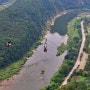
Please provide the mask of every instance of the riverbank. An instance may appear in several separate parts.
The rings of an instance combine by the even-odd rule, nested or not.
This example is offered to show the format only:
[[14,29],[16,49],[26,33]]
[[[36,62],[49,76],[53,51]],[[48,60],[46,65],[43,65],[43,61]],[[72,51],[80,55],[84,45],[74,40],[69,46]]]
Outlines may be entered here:
[[68,75],[63,82],[61,86],[64,85],[66,85],[69,79],[73,73],[76,68],[77,70],[77,68],[80,64],[80,57],[82,52],[83,54],[84,43],[85,45],[85,38],[86,40],[85,36],[84,29],[83,23],[84,25],[84,21],[82,21],[81,24],[82,37],[82,42],[78,56],[76,62],[73,67],[71,71],[70,71]]
[[[9,78],[7,80],[1,81],[0,86],[2,86],[0,87],[0,90],[3,90],[4,88],[5,87],[6,90],[6,86],[11,85],[11,83],[13,83],[13,81],[17,80],[19,77],[24,72],[25,69],[22,66],[27,61],[26,59],[28,58],[26,56],[24,57],[25,60],[24,61],[22,61],[21,65],[18,64],[18,67],[17,64],[16,64],[17,67],[16,68],[19,67],[19,69],[17,73],[19,73],[19,74],[15,75],[10,78]],[[52,22],[54,22],[56,17],[54,19],[52,19]],[[58,15],[57,17],[62,15],[62,14]],[[14,67],[13,67],[13,71],[14,71]],[[20,70],[20,68],[22,69]],[[16,70],[15,73],[16,73]],[[52,25],[52,23],[51,24]],[[19,71],[20,70],[20,72]],[[46,31],[47,31],[47,30]],[[30,52],[31,53],[31,52]],[[22,68],[21,68],[22,67]],[[5,70],[6,71],[6,70]],[[9,72],[9,71],[8,72]],[[11,71],[12,72],[12,71]]]
[[50,25],[53,26],[55,22],[56,19],[61,16],[67,13],[67,11],[63,11],[65,12],[62,12],[53,17],[54,18],[50,21]]
[[80,14],[80,15],[82,19],[83,21],[84,19],[84,29],[85,39],[86,37],[84,48],[82,53],[80,57],[80,63],[78,67],[74,72],[68,81],[67,85],[62,86],[59,90],[64,90],[66,87],[68,90],[71,89],[71,87],[75,89],[78,89],[89,90],[90,88],[89,82],[90,78],[90,46],[89,48],[90,42],[90,31],[89,33],[90,29],[90,24],[89,26],[90,21],[90,17],[87,17],[90,15],[86,16],[88,15],[84,13],[85,14]]
[[[50,79],[55,72],[56,72],[63,61],[66,54],[66,52],[63,53],[60,57],[56,57],[57,49],[56,47],[58,47],[52,44],[53,43],[54,43],[59,46],[61,42],[62,44],[63,40],[66,44],[66,38],[65,40],[64,36],[60,36],[60,35],[56,33],[54,34],[49,34],[45,36],[48,40],[48,52],[46,53],[43,52],[43,45],[39,45],[39,46],[36,50],[36,52],[31,56],[33,57],[29,57],[27,62],[25,63],[24,68],[24,72],[22,74],[18,74],[15,79],[11,81],[13,82],[8,86],[1,86],[3,87],[3,90],[25,90],[26,87],[26,90],[29,90],[29,88],[32,90],[41,90],[38,88],[41,88],[48,84],[50,81]],[[41,78],[41,70],[45,70],[45,74],[43,75],[44,79],[43,81]],[[12,79],[10,79],[9,82],[11,82],[10,80]],[[22,87],[19,86],[23,85],[22,86]],[[53,67],[54,65],[54,69]],[[8,85],[8,83],[6,84]]]
[[54,26],[55,20],[59,17],[63,15],[68,13],[68,11],[64,11],[63,12],[57,13],[58,14],[53,16],[53,18],[52,16],[50,20],[47,20],[47,24],[46,22],[47,26],[47,30],[46,30],[48,34],[51,30],[51,27]]
[[9,7],[15,3],[17,1],[15,0],[8,0],[8,2],[6,2],[1,5],[0,6],[0,11],[1,11]]
[[[55,73],[51,79],[50,84],[44,88],[40,89],[42,90],[53,89],[54,90],[58,88],[68,74],[72,68],[75,62],[79,52],[79,50],[81,43],[81,31],[80,24],[80,20],[76,18],[72,19],[68,24],[68,32],[67,33],[69,38],[67,44],[68,42],[68,52],[66,56],[65,55],[65,59],[62,64],[59,68],[59,70]],[[73,40],[76,39],[78,40]],[[75,26],[77,27],[74,27]],[[77,42],[79,43],[76,43]]]
[[0,81],[0,90],[7,90],[7,88],[8,88],[12,85],[13,81],[17,80],[17,78],[18,80],[21,75],[22,77],[22,75],[25,70],[25,68],[22,68],[19,72],[19,74],[15,75],[14,75],[11,77],[3,81]]

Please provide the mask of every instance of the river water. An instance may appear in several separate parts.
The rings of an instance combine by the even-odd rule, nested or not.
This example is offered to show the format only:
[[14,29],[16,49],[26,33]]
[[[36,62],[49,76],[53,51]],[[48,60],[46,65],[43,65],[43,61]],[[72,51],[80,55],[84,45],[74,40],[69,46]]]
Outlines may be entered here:
[[[16,78],[2,89],[3,90],[41,90],[39,89],[49,84],[50,80],[50,79],[53,75],[58,69],[62,63],[64,59],[65,54],[66,56],[67,51],[65,51],[62,55],[57,57],[56,55],[57,51],[57,47],[61,45],[60,44],[64,42],[66,45],[67,41],[67,36],[61,36],[57,33],[49,33],[44,37],[47,38],[47,49],[48,49],[47,53],[43,51],[44,45],[45,44],[43,44],[45,40],[42,41],[42,45],[39,45],[38,47],[32,56],[33,57],[29,57],[23,68],[22,74],[21,72],[18,76],[15,76],[18,78]],[[41,70],[44,70],[45,72],[42,76],[41,74]]]

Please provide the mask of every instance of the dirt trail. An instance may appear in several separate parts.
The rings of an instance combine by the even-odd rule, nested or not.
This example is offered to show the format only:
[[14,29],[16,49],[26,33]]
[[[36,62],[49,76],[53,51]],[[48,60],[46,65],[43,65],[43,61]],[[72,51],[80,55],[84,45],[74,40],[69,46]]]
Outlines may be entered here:
[[83,55],[81,59],[80,65],[78,69],[79,71],[80,69],[84,70],[86,63],[86,62],[88,58],[88,54],[84,52],[83,51]]
[[83,51],[84,46],[85,42],[86,37],[85,39],[84,26],[84,21],[81,21],[81,25],[82,37],[82,41],[81,45],[77,59],[75,64],[72,69],[69,73],[67,77],[65,79],[60,87],[63,85],[67,84],[69,78],[70,78],[74,71],[78,66],[79,64],[80,66],[80,56]]

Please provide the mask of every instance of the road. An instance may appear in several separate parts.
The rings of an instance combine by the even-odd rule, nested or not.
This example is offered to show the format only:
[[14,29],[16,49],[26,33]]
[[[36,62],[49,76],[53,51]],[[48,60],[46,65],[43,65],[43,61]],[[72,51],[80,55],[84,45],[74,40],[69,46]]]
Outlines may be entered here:
[[60,87],[63,85],[67,84],[69,78],[70,78],[74,71],[78,66],[79,64],[80,66],[80,56],[83,51],[84,46],[85,42],[86,37],[85,39],[84,26],[84,21],[81,21],[81,25],[82,37],[82,41],[81,45],[78,56],[76,62],[73,67],[69,74],[68,75],[63,82]]

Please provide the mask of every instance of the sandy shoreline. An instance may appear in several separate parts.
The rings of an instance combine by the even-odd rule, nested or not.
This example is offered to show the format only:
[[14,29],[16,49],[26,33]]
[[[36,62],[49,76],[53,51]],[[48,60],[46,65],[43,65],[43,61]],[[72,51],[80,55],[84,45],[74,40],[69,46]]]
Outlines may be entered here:
[[4,4],[0,5],[0,11],[1,11],[9,7],[15,3],[17,1],[15,0],[11,0],[13,1],[2,3]]
[[22,77],[22,75],[24,71],[26,69],[22,67],[22,68],[18,73],[17,75],[13,75],[13,76],[5,80],[0,82],[0,90],[7,90],[7,88],[11,86],[13,82],[13,81],[18,80],[21,75]]
[[[25,69],[25,68],[22,67],[18,75],[14,75],[10,78],[0,82],[0,90],[7,90],[8,87],[9,89],[12,84],[13,82],[14,84],[14,81],[19,79],[19,78],[23,73]],[[51,25],[54,25],[55,19],[63,15],[64,14],[68,13],[66,11],[61,13],[60,13],[53,17],[51,21],[49,21],[50,26]],[[47,33],[49,33],[48,30]],[[27,60],[28,60],[28,59],[27,58]]]

